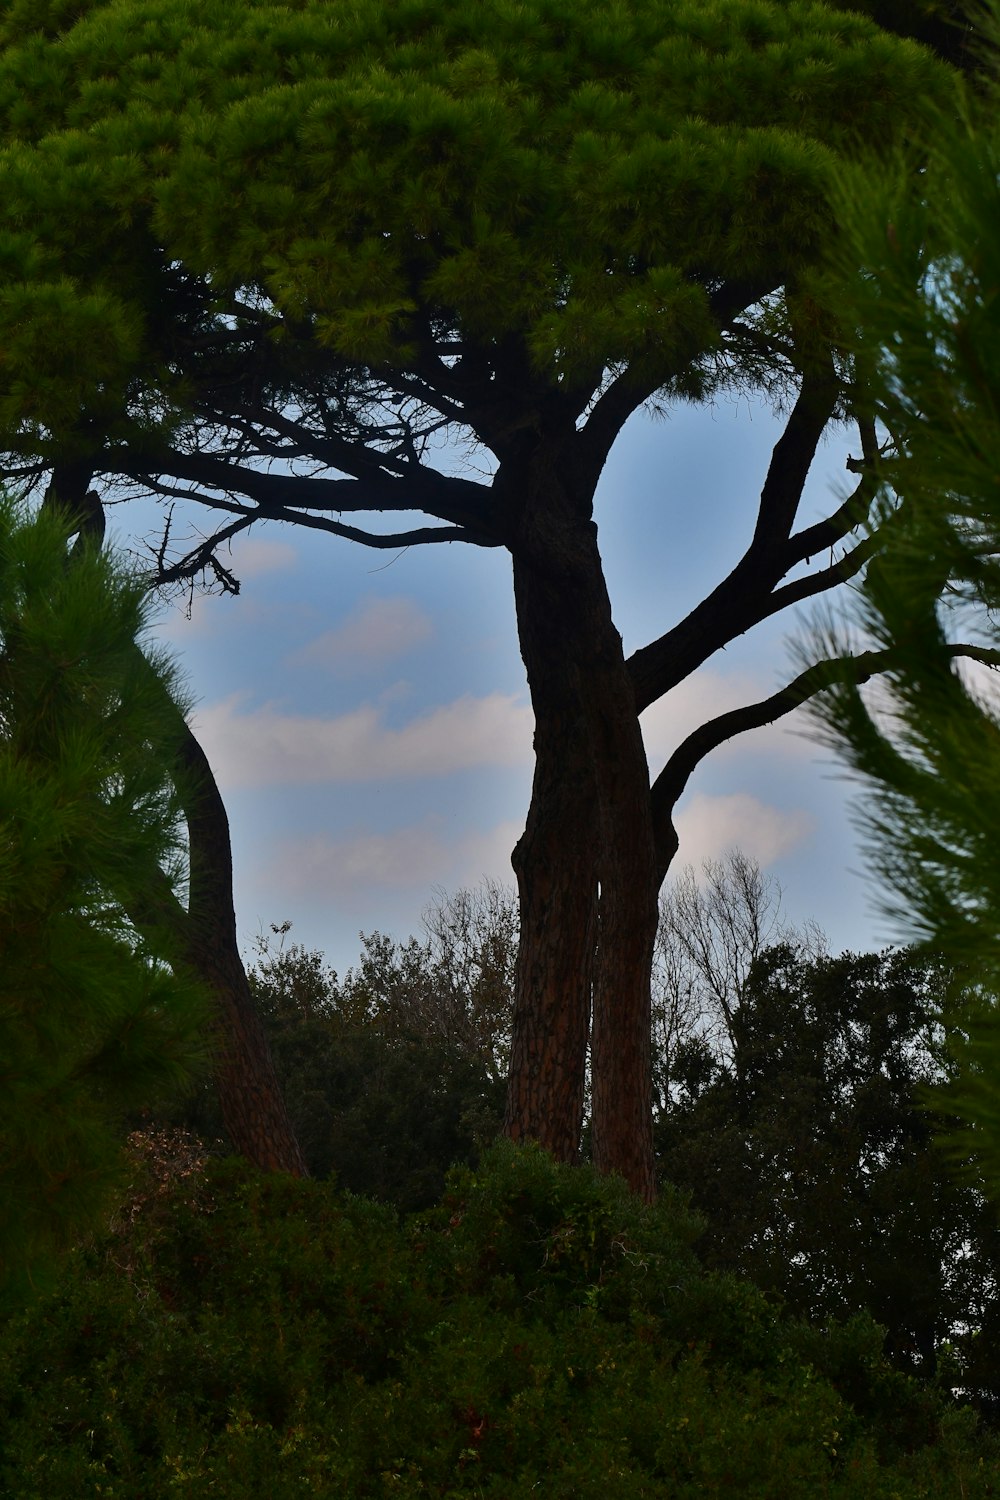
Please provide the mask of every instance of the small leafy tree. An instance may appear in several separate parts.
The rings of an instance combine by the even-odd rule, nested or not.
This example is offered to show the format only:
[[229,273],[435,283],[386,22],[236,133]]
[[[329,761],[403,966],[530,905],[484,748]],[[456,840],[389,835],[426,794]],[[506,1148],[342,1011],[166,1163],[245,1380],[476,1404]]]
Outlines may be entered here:
[[[516,934],[507,930],[517,908],[510,893],[491,884],[442,899],[427,912],[427,937],[398,941],[379,932],[364,934],[362,960],[341,981],[319,953],[283,943],[291,923],[273,927],[274,938],[261,938],[249,982],[265,1025],[277,1075],[309,1171],[320,1178],[333,1174],[344,1188],[410,1209],[426,1206],[440,1195],[450,1165],[475,1162],[480,1146],[500,1131]],[[210,1136],[224,1127],[211,1091],[205,1089],[174,1116]]]
[[950,1348],[952,1383],[1000,1396],[1000,1370],[990,1351],[996,1349],[995,1291],[1000,1270],[1000,1236],[994,1211],[973,1184],[956,1183],[933,1139],[941,1125],[921,1104],[922,1091],[948,1074],[940,1006],[948,984],[948,966],[904,952],[811,958],[784,943],[765,952],[752,967],[722,1046],[702,1037],[677,1048],[671,1069],[674,1093],[657,1126],[661,1170],[669,1181],[688,1189],[708,1224],[699,1246],[708,1265],[745,1276],[813,1321],[867,1313],[886,1328],[887,1349],[899,1365],[932,1375],[944,1350]]
[[343,984],[351,999],[380,1030],[443,1038],[484,1067],[495,1082],[505,1081],[509,1065],[518,936],[518,904],[514,891],[488,878],[476,889],[461,889],[450,895],[442,893],[423,915],[424,936],[399,943],[379,933],[362,935],[364,949],[359,965],[347,975]]
[[73,522],[49,510],[30,520],[9,498],[1,498],[0,514],[0,1296],[20,1296],[57,1254],[97,1222],[108,1206],[122,1166],[118,1125],[123,1111],[189,1081],[205,1053],[207,1005],[201,988],[162,961],[166,946],[152,921],[140,935],[126,916],[125,903],[156,903],[164,886],[178,894],[185,880],[185,851],[179,835],[177,790],[166,772],[175,750],[171,728],[180,698],[175,670],[164,657],[137,649],[149,619],[142,586],[116,561],[82,538],[68,554]]

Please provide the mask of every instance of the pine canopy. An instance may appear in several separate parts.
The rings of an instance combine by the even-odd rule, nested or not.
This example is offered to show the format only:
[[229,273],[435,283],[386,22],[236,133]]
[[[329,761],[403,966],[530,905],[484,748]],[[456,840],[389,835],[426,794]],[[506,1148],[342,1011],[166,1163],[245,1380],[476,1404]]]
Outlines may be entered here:
[[37,1],[0,6],[0,446],[33,459],[93,450],[105,437],[137,453],[174,435],[192,413],[209,360],[216,386],[251,334],[267,339],[271,379],[291,345],[307,343],[323,371],[352,367],[411,377],[458,421],[462,403],[448,404],[450,374],[513,341],[528,355],[540,393],[560,391],[575,418],[609,370],[633,367],[647,384],[681,382],[720,347],[720,326],[733,306],[790,282],[833,233],[827,191],[835,157],[897,135],[918,102],[947,88],[945,70],[920,47],[880,31],[862,16],[804,0],[644,0],[407,0],[389,5],[166,0]]

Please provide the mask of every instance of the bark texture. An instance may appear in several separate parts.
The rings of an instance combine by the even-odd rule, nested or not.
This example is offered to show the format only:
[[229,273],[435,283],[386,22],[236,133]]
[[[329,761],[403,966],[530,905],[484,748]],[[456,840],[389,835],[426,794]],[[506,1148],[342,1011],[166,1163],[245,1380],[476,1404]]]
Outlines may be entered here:
[[579,1148],[586,1070],[586,1043],[593,1003],[592,1072],[593,1159],[603,1172],[618,1172],[647,1200],[655,1195],[650,1076],[650,979],[658,890],[650,808],[648,768],[620,637],[614,625],[591,513],[593,482],[588,475],[575,480],[570,444],[537,451],[519,477],[519,525],[511,544],[519,634],[535,716],[536,771],[527,828],[513,856],[521,901],[521,933],[513,1052],[506,1124],[509,1136],[533,1136],[562,1160],[575,1160]]
[[[650,1202],[656,1195],[656,1181],[652,1126],[651,1034],[651,968],[657,926],[659,881],[654,853],[647,761],[634,708],[620,711],[612,721],[617,742],[604,764],[599,802],[602,820],[598,946],[595,967],[591,1053],[592,1099],[592,1158],[599,1171],[620,1173],[637,1193]],[[623,683],[616,679],[614,695],[609,686],[607,709],[618,696]]]
[[560,636],[568,623],[559,607],[558,590],[548,586],[532,570],[514,567],[519,615],[531,624],[521,637],[536,711],[534,780],[526,828],[512,855],[519,893],[520,925],[511,1062],[505,1130],[512,1139],[536,1139],[560,1161],[577,1161],[583,1122],[591,992],[597,932],[598,829],[595,817],[596,786],[578,683],[562,670]]

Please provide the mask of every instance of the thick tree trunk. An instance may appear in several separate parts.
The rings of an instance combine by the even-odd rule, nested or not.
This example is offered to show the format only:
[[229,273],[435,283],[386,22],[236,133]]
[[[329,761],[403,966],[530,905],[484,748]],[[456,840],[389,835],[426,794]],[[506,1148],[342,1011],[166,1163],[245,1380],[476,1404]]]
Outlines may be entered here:
[[598,945],[595,968],[591,1054],[592,1098],[592,1158],[602,1172],[619,1172],[647,1202],[656,1196],[652,1124],[651,1035],[651,970],[658,918],[658,880],[651,823],[648,768],[636,714],[622,707],[614,721],[615,745],[609,745],[602,767],[602,847]]
[[[559,1161],[577,1161],[583,1121],[594,958],[597,935],[598,832],[595,814],[595,792],[586,724],[580,714],[579,693],[566,662],[535,660],[542,653],[532,650],[533,698],[546,706],[536,713],[534,781],[526,828],[512,856],[519,890],[520,923],[511,1060],[505,1131],[512,1139],[530,1138],[542,1143]],[[554,646],[564,622],[547,617],[544,596],[523,604],[534,592],[530,576],[519,586],[520,611],[530,616],[532,640],[536,631]]]
[[521,900],[521,929],[511,1075],[505,1131],[538,1139],[562,1159],[573,1160],[578,1150],[586,1068],[586,1038],[593,997],[592,1120],[594,1159],[602,1171],[621,1173],[634,1190],[649,1200],[655,1195],[650,1076],[650,972],[655,935],[657,883],[650,810],[648,769],[620,637],[614,626],[587,495],[571,493],[571,465],[558,453],[545,460],[537,456],[518,484],[524,498],[519,533],[511,543],[520,642],[535,714],[536,769],[527,829],[513,856]]

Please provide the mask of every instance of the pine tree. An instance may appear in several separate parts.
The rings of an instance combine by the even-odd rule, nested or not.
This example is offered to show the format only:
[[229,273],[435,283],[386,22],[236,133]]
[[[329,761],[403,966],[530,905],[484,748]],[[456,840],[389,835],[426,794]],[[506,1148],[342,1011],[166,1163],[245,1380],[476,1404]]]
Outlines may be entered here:
[[[1000,304],[1000,6],[993,0],[979,23],[988,44],[978,85],[967,92],[961,111],[937,114],[915,192],[912,161],[898,161],[877,179],[847,175],[841,195],[849,253],[869,270],[856,285],[854,356],[887,439],[878,466],[884,544],[860,585],[855,623],[892,659],[876,701],[843,683],[816,704],[827,734],[869,788],[859,808],[886,914],[907,934],[949,955],[965,980],[981,985],[985,1013],[954,1017],[961,1034],[975,1039],[964,1052],[968,1075],[952,1103],[979,1127],[960,1144],[982,1155],[1000,1192],[1000,1035],[995,1017],[1000,988],[1000,715],[994,671],[1000,664]],[[971,635],[981,643],[981,667],[971,670],[960,661],[955,639]]]
[[208,1004],[201,986],[163,961],[168,939],[151,925],[141,937],[126,915],[126,905],[167,889],[181,894],[187,854],[179,832],[179,800],[167,769],[176,751],[172,708],[184,703],[175,670],[167,658],[137,649],[150,618],[142,584],[86,540],[67,550],[74,523],[48,509],[30,521],[12,500],[0,499],[0,1150],[0,1298],[17,1298],[38,1282],[57,1256],[106,1214],[123,1171],[121,1114],[189,1081],[207,1057]]
[[[852,578],[870,552],[855,533],[871,498],[872,425],[858,412],[864,461],[855,496],[817,523],[799,517],[805,478],[828,420],[854,411],[828,319],[808,292],[808,275],[837,232],[829,194],[836,164],[911,134],[928,101],[951,97],[952,73],[929,52],[841,6],[806,0],[363,0],[359,4],[210,0],[54,0],[0,10],[0,342],[0,444],[8,473],[63,465],[80,494],[105,480],[220,508],[227,519],[190,553],[163,551],[162,582],[208,577],[237,590],[218,546],[259,520],[285,520],[378,548],[457,541],[510,553],[518,631],[535,717],[535,777],[526,830],[513,855],[520,900],[520,946],[507,1128],[573,1160],[579,1147],[588,1043],[593,1064],[593,1157],[651,1195],[650,976],[659,887],[677,847],[673,810],[699,760],[727,738],[786,713],[828,679],[816,670],[769,699],[702,725],[651,780],[638,717],[731,640],[783,609]],[[706,398],[726,388],[770,393],[787,413],[739,563],[698,606],[626,660],[603,573],[594,514],[594,494],[605,459],[629,417],[649,404]],[[434,468],[434,444],[450,437],[479,447],[490,482]],[[428,523],[383,531],[364,517],[422,512]]]

